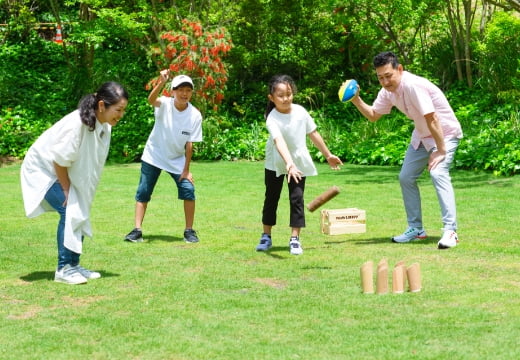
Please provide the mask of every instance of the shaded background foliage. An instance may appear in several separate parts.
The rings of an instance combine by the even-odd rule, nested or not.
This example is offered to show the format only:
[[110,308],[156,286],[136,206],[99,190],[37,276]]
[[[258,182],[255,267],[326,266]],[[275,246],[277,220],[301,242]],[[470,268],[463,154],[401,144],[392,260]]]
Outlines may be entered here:
[[[157,50],[165,51],[167,44],[162,34],[182,32],[183,20],[199,23],[207,30],[226,28],[226,41],[232,42],[233,48],[223,60],[227,75],[222,104],[216,112],[204,105],[197,96],[192,101],[204,111],[204,141],[196,147],[196,159],[261,160],[267,135],[262,116],[266,104],[267,80],[276,73],[287,73],[295,78],[299,91],[295,100],[310,110],[330,148],[346,162],[361,164],[400,165],[413,124],[396,110],[373,125],[363,119],[351,104],[342,104],[337,99],[336,90],[344,79],[356,78],[362,86],[362,94],[367,101],[374,99],[379,88],[371,63],[373,56],[384,49],[397,52],[406,69],[429,78],[445,91],[462,124],[465,134],[456,159],[455,167],[493,171],[497,174],[515,174],[520,170],[518,112],[520,78],[519,49],[520,20],[516,0],[489,1],[485,0],[399,0],[388,2],[369,0],[242,0],[234,2],[219,1],[117,0],[52,0],[48,1],[0,0],[0,139],[0,156],[22,157],[29,146],[41,132],[76,107],[81,96],[96,89],[103,81],[114,80],[123,83],[131,97],[127,114],[114,131],[109,160],[119,162],[138,161],[153,123],[153,111],[146,102],[147,95],[146,84],[158,75]],[[60,24],[63,30],[63,45],[55,44],[42,29],[43,23]],[[311,150],[316,160],[323,160],[315,148]],[[203,86],[202,80],[195,85]]]

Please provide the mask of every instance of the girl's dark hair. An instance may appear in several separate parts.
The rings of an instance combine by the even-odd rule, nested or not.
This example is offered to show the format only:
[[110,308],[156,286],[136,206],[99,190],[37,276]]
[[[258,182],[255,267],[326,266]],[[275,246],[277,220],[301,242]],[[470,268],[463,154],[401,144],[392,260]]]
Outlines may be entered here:
[[128,94],[121,84],[114,82],[105,82],[95,93],[84,96],[80,101],[78,106],[82,123],[88,126],[90,131],[94,131],[96,122],[96,117],[95,112],[98,108],[99,101],[103,101],[106,107],[108,108],[113,105],[118,103],[122,98],[128,100]]
[[399,64],[398,58],[393,52],[387,51],[388,52],[384,52],[380,53],[374,57],[373,62],[374,67],[376,68],[387,65],[387,64],[391,64],[393,69],[397,68]]
[[[276,75],[272,77],[269,83],[269,94],[273,94],[276,88],[280,83],[284,83],[290,86],[293,94],[295,94],[297,90],[296,85],[293,79],[288,75],[282,75],[284,74],[280,75]],[[266,110],[264,114],[264,118],[267,119],[268,116],[271,111],[275,108],[275,104],[270,100],[268,100]]]

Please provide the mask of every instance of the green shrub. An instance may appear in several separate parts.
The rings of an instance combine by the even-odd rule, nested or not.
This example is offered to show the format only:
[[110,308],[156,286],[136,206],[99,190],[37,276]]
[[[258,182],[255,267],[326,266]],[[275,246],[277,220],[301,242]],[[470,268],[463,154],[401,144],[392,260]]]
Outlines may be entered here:
[[480,44],[479,49],[481,53],[480,59],[480,80],[483,87],[494,94],[513,91],[513,95],[516,94],[516,101],[520,99],[518,91],[520,87],[520,63],[519,59],[520,49],[520,19],[513,14],[502,12],[495,12],[493,19],[487,26],[484,38]]
[[61,47],[53,42],[45,41],[35,36],[21,42],[13,43],[4,43],[0,48],[0,81],[2,85],[0,89],[0,108],[20,106],[41,117],[56,118],[55,113],[65,113],[69,109],[77,104],[78,99],[71,99],[67,91],[67,67],[63,57]]
[[117,126],[112,129],[112,135],[108,161],[118,163],[129,163],[139,161],[145,146],[148,137],[153,127],[154,121],[154,115],[153,108],[147,103],[147,95],[144,91],[140,94],[134,94],[134,97],[130,97],[125,116],[121,119]]
[[232,160],[245,159],[253,161],[263,159],[264,156],[265,146],[268,136],[264,122],[253,121],[248,123],[242,123],[240,127],[232,124],[238,120],[230,121],[216,114],[212,114],[207,116],[203,123],[203,134],[204,140],[201,144],[196,144],[195,159],[214,160]]
[[11,156],[20,158],[24,156],[26,151],[40,134],[52,124],[47,121],[37,117],[31,110],[23,109],[20,105],[13,108],[2,108],[0,112],[0,156]]

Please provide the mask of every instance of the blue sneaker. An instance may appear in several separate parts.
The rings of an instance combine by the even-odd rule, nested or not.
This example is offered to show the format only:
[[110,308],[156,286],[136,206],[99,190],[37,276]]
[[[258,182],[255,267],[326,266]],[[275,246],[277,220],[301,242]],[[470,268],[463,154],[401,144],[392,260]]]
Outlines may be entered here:
[[263,233],[261,237],[260,242],[257,246],[256,249],[256,251],[265,251],[269,250],[272,246],[272,240],[270,235],[265,233]]
[[392,237],[392,242],[399,243],[406,243],[416,239],[425,239],[427,236],[425,230],[413,227],[409,227],[403,234],[396,236]]

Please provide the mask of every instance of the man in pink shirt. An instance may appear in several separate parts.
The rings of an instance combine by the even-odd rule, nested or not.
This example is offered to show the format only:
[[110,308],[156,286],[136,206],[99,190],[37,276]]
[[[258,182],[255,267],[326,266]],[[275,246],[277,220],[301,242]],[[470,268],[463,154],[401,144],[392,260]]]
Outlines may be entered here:
[[423,227],[420,192],[416,180],[427,167],[438,197],[441,210],[443,226],[443,234],[438,244],[438,249],[446,249],[456,246],[458,242],[455,198],[449,170],[462,135],[461,126],[442,91],[428,80],[405,71],[399,62],[397,56],[391,52],[384,52],[377,55],[373,62],[378,79],[382,87],[372,105],[366,104],[357,93],[352,102],[363,115],[371,122],[377,121],[382,115],[390,113],[392,107],[396,107],[414,122],[415,126],[399,177],[407,217],[408,227],[403,234],[392,237],[392,242],[405,243],[418,238],[426,238],[426,232]]

